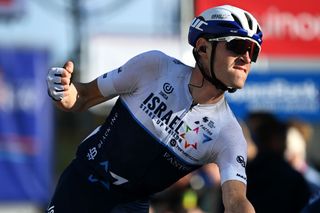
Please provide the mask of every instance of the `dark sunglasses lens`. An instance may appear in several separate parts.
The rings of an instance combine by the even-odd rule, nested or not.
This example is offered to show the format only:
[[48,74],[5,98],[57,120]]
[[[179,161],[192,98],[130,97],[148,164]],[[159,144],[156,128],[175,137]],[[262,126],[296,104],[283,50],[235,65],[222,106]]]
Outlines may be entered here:
[[235,39],[228,42],[226,44],[227,49],[237,54],[241,55],[245,54],[248,50],[250,58],[252,62],[256,62],[259,52],[259,48],[256,43],[252,42],[253,41],[245,40]]

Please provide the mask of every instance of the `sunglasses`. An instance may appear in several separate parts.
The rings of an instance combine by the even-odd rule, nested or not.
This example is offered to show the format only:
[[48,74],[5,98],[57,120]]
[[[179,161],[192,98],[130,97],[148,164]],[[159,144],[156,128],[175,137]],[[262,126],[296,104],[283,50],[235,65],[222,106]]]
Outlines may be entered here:
[[256,62],[261,49],[261,47],[259,44],[259,43],[252,39],[248,38],[241,37],[235,36],[227,36],[229,37],[212,38],[207,40],[210,41],[226,41],[226,48],[236,54],[241,55],[246,54],[247,51],[249,54],[249,56],[252,62]]

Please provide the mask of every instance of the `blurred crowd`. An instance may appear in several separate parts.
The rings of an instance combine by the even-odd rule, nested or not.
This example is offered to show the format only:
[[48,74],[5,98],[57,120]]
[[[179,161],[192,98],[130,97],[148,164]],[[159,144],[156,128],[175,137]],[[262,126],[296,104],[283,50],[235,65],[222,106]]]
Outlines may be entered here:
[[[247,174],[248,181],[247,186],[247,197],[254,206],[257,213],[320,213],[320,171],[308,162],[307,148],[313,136],[313,129],[311,125],[305,122],[298,120],[282,121],[273,114],[266,112],[253,112],[247,116],[245,120],[240,122],[246,139],[248,144],[248,151]],[[165,191],[160,193],[153,197],[150,212],[153,213],[223,213],[224,209],[222,204],[219,172],[218,167],[214,164],[210,164],[202,168],[185,177]]]

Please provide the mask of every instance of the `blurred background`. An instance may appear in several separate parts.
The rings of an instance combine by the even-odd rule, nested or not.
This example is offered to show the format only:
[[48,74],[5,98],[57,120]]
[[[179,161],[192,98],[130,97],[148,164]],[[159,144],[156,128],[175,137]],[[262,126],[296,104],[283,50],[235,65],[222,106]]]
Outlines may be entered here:
[[209,7],[227,4],[238,6],[251,12],[258,20],[264,33],[264,41],[260,58],[253,67],[244,90],[226,96],[239,121],[244,121],[251,112],[268,112],[285,122],[298,121],[308,126],[309,134],[303,147],[305,160],[318,172],[320,168],[320,95],[320,6],[317,0],[304,0],[303,4],[297,0],[291,0],[289,5],[286,0],[261,0],[256,3],[249,0],[228,0],[222,1],[194,0],[47,0],[0,0],[0,213],[19,212],[35,213],[43,211],[53,192],[57,179],[62,171],[74,156],[76,148],[82,139],[104,120],[112,107],[113,101],[102,104],[82,113],[65,113],[55,109],[47,94],[45,81],[48,68],[54,66],[62,66],[69,59],[74,61],[76,66],[74,79],[87,82],[104,73],[120,66],[136,54],[153,49],[157,49],[177,58],[190,66],[194,65],[191,46],[187,42],[188,28],[193,18]]

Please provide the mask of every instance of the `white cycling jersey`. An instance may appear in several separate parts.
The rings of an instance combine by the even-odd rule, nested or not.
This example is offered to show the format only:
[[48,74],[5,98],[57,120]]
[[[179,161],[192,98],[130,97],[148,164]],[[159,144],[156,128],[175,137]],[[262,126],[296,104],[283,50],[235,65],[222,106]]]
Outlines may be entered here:
[[106,97],[114,97],[119,95],[118,100],[104,124],[95,130],[79,147],[77,156],[86,162],[90,171],[89,180],[101,183],[108,188],[117,186],[122,187],[128,191],[142,190],[141,194],[153,193],[162,190],[187,174],[205,164],[213,162],[219,166],[221,178],[221,184],[228,180],[238,180],[246,183],[245,167],[247,154],[247,145],[240,126],[224,98],[215,104],[199,104],[192,106],[192,98],[188,88],[191,75],[191,67],[185,65],[178,60],[158,51],[151,51],[136,56],[119,68],[98,77],[98,86],[102,94]]

